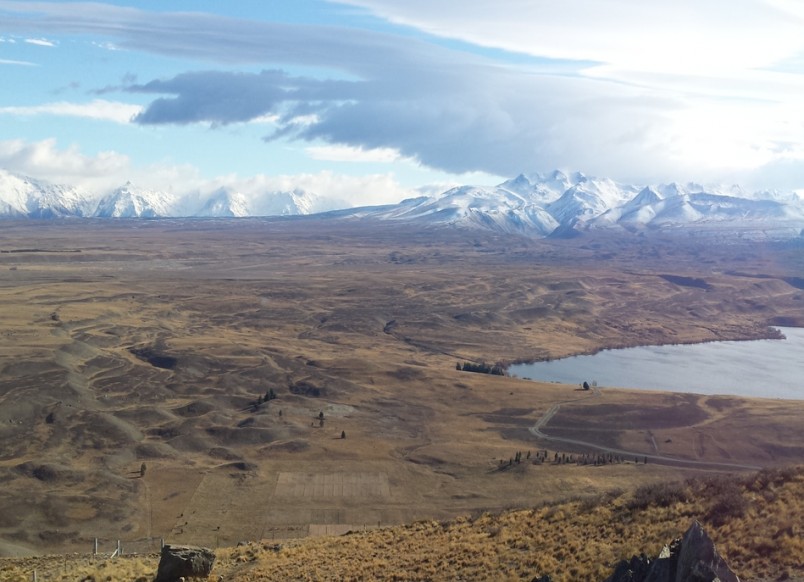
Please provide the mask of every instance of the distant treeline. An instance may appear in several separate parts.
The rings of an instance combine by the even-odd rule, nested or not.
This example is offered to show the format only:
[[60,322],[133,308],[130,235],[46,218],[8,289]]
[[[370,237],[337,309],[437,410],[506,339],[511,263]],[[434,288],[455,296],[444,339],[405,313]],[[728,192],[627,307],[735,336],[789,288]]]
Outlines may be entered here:
[[484,363],[475,363],[467,362],[461,363],[459,362],[456,367],[457,370],[471,372],[505,376],[505,371],[503,367],[497,364],[492,365]]

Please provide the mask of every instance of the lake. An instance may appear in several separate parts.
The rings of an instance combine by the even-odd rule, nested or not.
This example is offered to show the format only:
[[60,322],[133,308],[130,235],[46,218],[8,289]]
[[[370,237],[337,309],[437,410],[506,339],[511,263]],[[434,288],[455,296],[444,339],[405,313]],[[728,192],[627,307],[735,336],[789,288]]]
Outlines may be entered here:
[[783,340],[728,341],[682,345],[648,346],[602,351],[594,355],[586,355],[530,364],[519,364],[508,367],[508,372],[514,376],[542,381],[552,381],[577,385],[585,381],[596,382],[598,386],[662,390],[681,392],[800,400],[804,399],[804,328],[779,328],[787,338]]

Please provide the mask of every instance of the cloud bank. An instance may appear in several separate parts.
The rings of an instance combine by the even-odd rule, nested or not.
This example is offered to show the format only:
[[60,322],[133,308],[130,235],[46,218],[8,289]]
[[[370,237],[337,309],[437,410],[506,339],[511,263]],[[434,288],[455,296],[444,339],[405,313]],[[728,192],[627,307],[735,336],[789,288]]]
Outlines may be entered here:
[[122,87],[124,91],[151,99],[132,121],[143,126],[202,124],[217,126],[271,120],[273,130],[265,135],[266,141],[304,142],[311,156],[326,155],[326,147],[339,147],[341,152],[397,152],[399,157],[452,173],[479,171],[510,176],[526,170],[568,167],[627,181],[654,182],[669,179],[730,180],[762,176],[778,187],[791,187],[791,167],[804,169],[804,75],[795,64],[804,54],[804,16],[798,3],[785,0],[735,0],[726,8],[714,2],[639,0],[567,0],[558,4],[544,0],[510,0],[495,3],[468,0],[459,6],[448,0],[340,0],[331,4],[355,7],[399,27],[388,33],[361,28],[249,20],[199,13],[159,13],[104,4],[0,2],[0,14],[8,31],[48,38],[57,34],[98,34],[118,49],[184,58],[199,64],[197,69]]

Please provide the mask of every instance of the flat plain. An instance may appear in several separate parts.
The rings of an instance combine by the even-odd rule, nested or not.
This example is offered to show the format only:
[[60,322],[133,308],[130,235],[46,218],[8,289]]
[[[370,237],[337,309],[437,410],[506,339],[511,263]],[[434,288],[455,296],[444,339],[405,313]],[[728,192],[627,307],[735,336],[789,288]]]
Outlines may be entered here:
[[133,551],[155,550],[161,540],[221,547],[244,540],[296,538],[492,511],[697,475],[799,463],[804,459],[804,402],[600,388],[594,390],[456,370],[456,363],[503,363],[551,358],[621,346],[770,337],[770,324],[804,326],[804,248],[801,241],[777,243],[661,233],[589,233],[567,240],[540,240],[455,229],[429,230],[354,221],[241,219],[203,220],[7,222],[0,235],[0,555],[90,550],[96,537],[108,546],[119,539]]

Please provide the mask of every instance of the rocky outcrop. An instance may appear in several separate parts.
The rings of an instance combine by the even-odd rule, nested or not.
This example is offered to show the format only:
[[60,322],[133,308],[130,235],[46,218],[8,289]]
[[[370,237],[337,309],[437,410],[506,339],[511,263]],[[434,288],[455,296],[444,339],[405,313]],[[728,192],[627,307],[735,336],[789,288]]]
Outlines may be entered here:
[[605,582],[740,582],[717,551],[714,544],[696,520],[683,536],[664,548],[656,559],[652,560],[644,555],[620,562],[612,575]]
[[157,575],[154,582],[177,582],[181,579],[196,578],[207,578],[211,572],[215,557],[214,551],[200,547],[171,545],[165,544],[162,549]]

